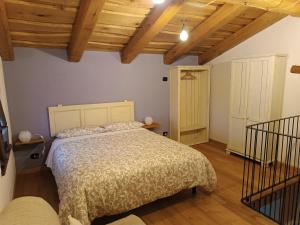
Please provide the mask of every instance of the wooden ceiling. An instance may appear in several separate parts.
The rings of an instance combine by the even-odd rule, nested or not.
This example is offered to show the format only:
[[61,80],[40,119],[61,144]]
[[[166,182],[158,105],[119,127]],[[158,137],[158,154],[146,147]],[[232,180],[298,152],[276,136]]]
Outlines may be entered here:
[[[199,55],[199,64],[204,64],[219,55],[281,19],[287,15],[300,16],[300,0],[226,0],[222,1],[200,0],[166,0],[164,4],[154,6],[151,0],[0,0],[0,54],[4,60],[14,60],[13,47],[52,48],[67,49],[69,61],[76,62],[80,60],[85,50],[106,51],[119,51],[122,63],[131,63],[139,53],[147,53],[164,54],[164,64],[170,64],[185,55]],[[190,32],[190,39],[186,42],[180,42],[179,37],[183,21]]]

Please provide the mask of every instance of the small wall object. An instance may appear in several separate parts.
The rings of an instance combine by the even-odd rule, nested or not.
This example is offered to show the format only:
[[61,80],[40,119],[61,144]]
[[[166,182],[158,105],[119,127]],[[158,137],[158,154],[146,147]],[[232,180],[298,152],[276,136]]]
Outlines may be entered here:
[[151,117],[145,117],[145,120],[144,121],[146,125],[151,125],[153,122],[153,118]]
[[291,72],[290,70],[291,73],[300,74],[300,66],[294,65],[291,67]]
[[26,130],[22,131],[21,131],[18,136],[19,140],[23,143],[27,143],[30,142],[30,141],[32,137],[32,135],[30,131]]

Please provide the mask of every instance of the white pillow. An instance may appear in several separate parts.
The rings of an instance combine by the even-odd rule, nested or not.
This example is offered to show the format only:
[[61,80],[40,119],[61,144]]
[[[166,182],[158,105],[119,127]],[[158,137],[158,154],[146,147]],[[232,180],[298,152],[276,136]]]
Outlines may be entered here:
[[89,135],[100,133],[102,133],[106,130],[104,128],[100,127],[88,127],[84,128],[76,128],[66,129],[56,135],[57,138],[62,138],[60,139],[74,137],[78,136]]
[[71,216],[68,216],[69,221],[69,225],[81,225],[83,224],[76,219]]
[[104,127],[106,131],[112,131],[127,130],[139,128],[143,126],[144,126],[144,124],[140,122],[134,121],[131,121],[127,122],[120,122],[107,124],[102,127]]

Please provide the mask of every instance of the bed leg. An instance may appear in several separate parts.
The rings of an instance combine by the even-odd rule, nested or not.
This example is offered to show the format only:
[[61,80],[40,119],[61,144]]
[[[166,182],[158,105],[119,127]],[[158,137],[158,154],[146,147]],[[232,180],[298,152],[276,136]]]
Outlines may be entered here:
[[192,189],[192,194],[195,195],[197,194],[197,189],[198,188],[194,187]]

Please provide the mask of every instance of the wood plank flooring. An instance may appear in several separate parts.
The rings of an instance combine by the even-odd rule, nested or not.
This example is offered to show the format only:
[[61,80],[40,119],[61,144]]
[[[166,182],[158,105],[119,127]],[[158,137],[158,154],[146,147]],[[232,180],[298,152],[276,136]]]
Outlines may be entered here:
[[[179,193],[174,196],[160,200],[121,215],[101,218],[95,220],[92,225],[100,225],[105,224],[132,213],[140,217],[149,225],[251,225],[270,225],[275,223],[242,204],[240,201],[241,195],[241,189],[243,169],[243,160],[239,157],[230,155],[226,156],[224,146],[215,142],[211,142],[206,144],[201,144],[193,146],[198,150],[204,154],[212,163],[216,171],[218,179],[218,185],[216,190],[213,194],[208,194],[198,190],[197,195],[192,195],[191,190],[187,190]],[[42,197],[46,200],[57,210],[59,202],[56,185],[53,176],[49,170],[44,170],[39,172],[28,174],[18,175],[17,178],[15,196],[17,197],[30,195]]]

